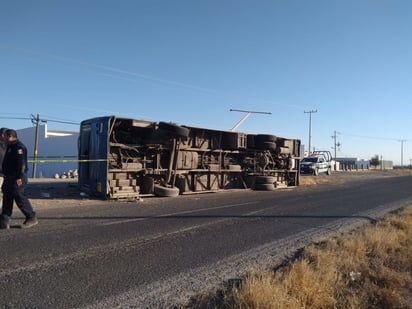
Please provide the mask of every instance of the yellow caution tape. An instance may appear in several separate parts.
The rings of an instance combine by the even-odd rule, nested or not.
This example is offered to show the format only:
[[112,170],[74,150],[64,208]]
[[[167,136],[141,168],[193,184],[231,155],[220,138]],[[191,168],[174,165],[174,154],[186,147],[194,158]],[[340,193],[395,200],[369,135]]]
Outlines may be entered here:
[[105,159],[85,160],[71,159],[60,159],[62,160],[54,159],[49,159],[47,160],[28,160],[28,163],[60,163],[79,162],[106,162],[109,160]]

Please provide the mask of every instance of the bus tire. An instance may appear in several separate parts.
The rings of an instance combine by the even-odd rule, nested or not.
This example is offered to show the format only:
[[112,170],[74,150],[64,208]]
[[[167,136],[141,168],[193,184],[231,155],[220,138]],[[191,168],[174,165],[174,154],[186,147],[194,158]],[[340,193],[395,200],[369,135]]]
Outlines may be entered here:
[[164,122],[159,122],[159,128],[178,137],[188,137],[189,135],[190,130],[188,128],[180,126],[175,124]]
[[174,197],[178,196],[180,192],[179,188],[175,187],[166,187],[159,185],[155,185],[154,187],[154,191],[155,195],[162,197]]
[[275,187],[273,183],[270,184],[268,183],[264,184],[255,184],[254,189],[254,190],[261,191],[270,191],[275,190]]
[[276,149],[276,136],[272,135],[263,134],[259,134],[254,137],[255,146],[257,149],[265,150],[273,148]]
[[276,180],[276,178],[272,176],[256,176],[255,180],[255,184],[273,184]]

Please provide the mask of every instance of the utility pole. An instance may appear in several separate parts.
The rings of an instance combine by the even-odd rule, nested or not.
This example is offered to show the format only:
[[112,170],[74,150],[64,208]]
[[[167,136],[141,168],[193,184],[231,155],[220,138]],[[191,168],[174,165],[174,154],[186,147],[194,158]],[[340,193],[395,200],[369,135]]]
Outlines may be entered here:
[[231,130],[232,132],[236,131],[239,126],[253,113],[262,114],[273,114],[270,112],[264,112],[252,111],[244,110],[230,109],[230,111],[241,112],[246,113],[238,122]]
[[340,134],[340,132],[337,132],[335,129],[334,134],[332,137],[334,140],[334,148],[333,146],[334,152],[334,158],[336,161],[337,154],[336,156],[337,147],[340,147],[341,146],[340,142],[337,142],[337,134]]
[[403,139],[398,141],[402,142],[401,143],[401,167],[403,167],[403,146],[404,142],[407,142],[405,141],[407,140]]
[[312,110],[308,111],[304,111],[304,113],[309,113],[309,148],[308,146],[309,151],[308,155],[312,154],[311,153],[311,123],[312,113],[317,113],[317,110]]
[[32,178],[36,178],[36,173],[38,154],[38,144],[39,136],[40,122],[47,122],[47,120],[40,119],[40,117],[38,113],[37,116],[31,115],[31,120],[34,125],[35,123],[36,128],[35,135],[35,143],[34,147],[33,164]]
[[33,115],[32,121],[34,124],[34,121],[36,126],[35,137],[34,153],[33,160],[33,165],[32,178],[36,178],[37,159],[38,157],[38,144],[39,132],[39,128],[40,118],[38,113],[36,118],[35,119]]
[[66,121],[49,120],[43,119],[40,118],[39,114],[35,117],[32,113],[30,118],[23,117],[25,118],[15,117],[8,117],[0,116],[0,119],[6,119],[27,120],[31,120],[32,124],[36,126],[35,138],[34,155],[33,169],[32,178],[36,178],[36,172],[38,153],[38,148],[39,130],[40,122],[41,122],[45,123],[49,121],[52,122],[68,124],[79,125],[79,123],[72,122]]

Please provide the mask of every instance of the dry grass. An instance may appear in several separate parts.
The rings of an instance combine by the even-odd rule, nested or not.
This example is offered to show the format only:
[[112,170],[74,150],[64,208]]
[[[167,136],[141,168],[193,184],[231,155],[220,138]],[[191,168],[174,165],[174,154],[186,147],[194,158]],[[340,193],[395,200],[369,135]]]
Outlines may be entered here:
[[391,177],[408,176],[412,175],[412,169],[395,169],[391,170],[383,170],[385,171],[377,170],[367,170],[339,172],[333,172],[331,177],[326,175],[327,174],[322,174],[318,176],[306,175],[301,175],[300,180],[300,186],[308,186],[321,184],[328,183],[340,183],[350,182],[356,180],[369,180],[375,177]]
[[229,289],[213,299],[206,297],[197,303],[196,308],[254,308],[259,309],[308,308],[412,308],[412,205],[399,214],[391,217],[372,226],[368,226],[341,237],[332,239],[320,244],[315,244],[305,248],[300,257],[275,271],[268,271],[248,276],[244,281],[241,287]]

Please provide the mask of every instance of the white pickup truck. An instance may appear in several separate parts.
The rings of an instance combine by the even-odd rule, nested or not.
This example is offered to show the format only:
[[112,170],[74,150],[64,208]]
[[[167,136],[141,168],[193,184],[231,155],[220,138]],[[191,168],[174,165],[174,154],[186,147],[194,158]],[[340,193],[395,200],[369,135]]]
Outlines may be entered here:
[[300,174],[311,174],[316,176],[320,173],[325,173],[330,176],[332,170],[332,166],[331,162],[332,156],[329,151],[315,151],[309,156],[303,158],[300,162]]

